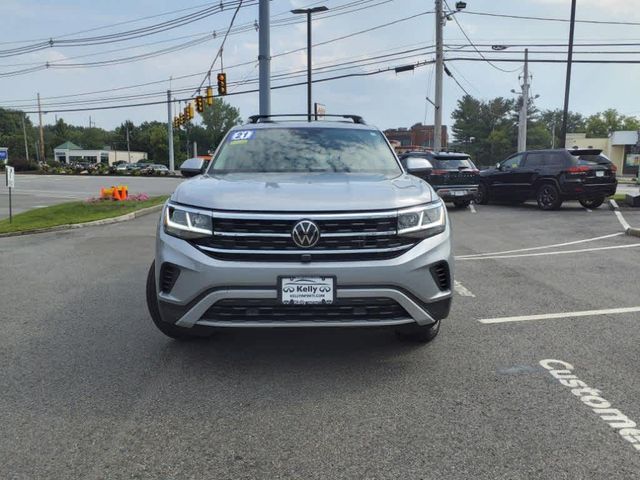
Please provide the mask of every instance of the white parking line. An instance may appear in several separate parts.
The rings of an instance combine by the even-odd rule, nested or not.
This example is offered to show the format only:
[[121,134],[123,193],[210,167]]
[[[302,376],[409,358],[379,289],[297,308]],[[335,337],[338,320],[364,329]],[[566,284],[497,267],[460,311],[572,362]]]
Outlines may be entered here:
[[532,315],[506,317],[502,317],[485,319],[479,319],[478,322],[485,324],[493,324],[515,322],[552,319],[567,318],[571,318],[589,316],[616,314],[640,312],[640,307],[624,307],[622,308],[617,308],[598,310],[581,311],[557,313]]
[[475,298],[475,295],[457,280],[454,280],[454,290],[461,296],[471,297]]
[[469,204],[469,208],[472,213],[477,213],[476,209],[473,202]]
[[621,245],[584,249],[549,252],[534,253],[510,255],[499,255],[468,258],[464,258],[456,257],[456,261],[482,260],[491,259],[500,259],[524,257],[530,257],[539,256],[569,254],[587,252],[605,250],[619,249],[636,247],[640,246],[639,242],[634,244]]
[[485,253],[457,256],[456,259],[464,259],[471,258],[506,254],[539,250],[551,248],[560,247],[595,241],[610,238],[617,236],[624,235],[623,231],[618,233],[610,234],[602,236],[579,240],[562,243],[543,246],[526,248],[505,251]]

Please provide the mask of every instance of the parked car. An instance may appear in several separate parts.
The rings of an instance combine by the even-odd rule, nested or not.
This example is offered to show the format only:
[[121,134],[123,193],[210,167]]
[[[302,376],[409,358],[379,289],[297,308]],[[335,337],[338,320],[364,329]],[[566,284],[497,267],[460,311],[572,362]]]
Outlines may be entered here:
[[480,172],[480,182],[477,200],[479,204],[485,204],[492,200],[500,200],[520,203],[530,199],[535,199],[542,210],[558,209],[565,200],[578,200],[585,208],[597,208],[603,203],[606,197],[615,194],[617,185],[615,165],[597,160],[593,161],[593,155],[599,159],[600,153],[594,155],[594,150],[580,150],[551,149],[526,151],[514,154],[494,167]]
[[147,277],[147,304],[154,323],[165,335],[179,339],[210,334],[215,328],[332,327],[387,327],[395,329],[400,337],[427,342],[435,337],[451,306],[453,278],[451,234],[446,208],[431,186],[419,178],[405,172],[381,130],[366,125],[359,116],[345,116],[342,121],[282,122],[273,117],[255,116],[245,125],[230,129],[206,171],[180,184],[164,207],[157,233],[155,258]]
[[115,170],[121,172],[130,170],[130,164],[127,164],[126,162],[124,163],[119,163],[119,164],[115,166]]
[[147,174],[152,174],[165,175],[169,174],[169,170],[165,165],[159,164],[150,164],[144,168],[141,169],[141,172]]
[[466,207],[476,198],[479,181],[479,171],[472,162],[469,154],[453,152],[441,152],[437,153],[428,151],[417,151],[403,154],[399,157],[405,169],[412,159],[423,159],[427,161],[421,170],[414,174],[431,184],[441,198],[445,201],[453,202],[456,207]]

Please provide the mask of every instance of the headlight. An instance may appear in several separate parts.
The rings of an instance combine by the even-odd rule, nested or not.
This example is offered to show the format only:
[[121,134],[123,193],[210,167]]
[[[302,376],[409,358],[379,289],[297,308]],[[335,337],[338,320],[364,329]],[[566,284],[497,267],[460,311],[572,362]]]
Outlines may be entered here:
[[164,230],[167,234],[186,239],[193,239],[207,237],[213,234],[212,218],[211,214],[204,212],[199,212],[189,209],[185,209],[172,205],[166,205],[164,217]]
[[444,209],[444,204],[440,201],[430,204],[398,211],[398,234],[421,238],[427,238],[443,232],[446,226],[446,215]]

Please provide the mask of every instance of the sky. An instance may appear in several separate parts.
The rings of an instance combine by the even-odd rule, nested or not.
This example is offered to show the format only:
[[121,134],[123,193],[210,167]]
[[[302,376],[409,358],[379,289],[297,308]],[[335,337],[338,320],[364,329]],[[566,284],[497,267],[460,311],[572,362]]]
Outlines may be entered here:
[[[0,17],[4,20],[0,48],[0,107],[34,111],[37,92],[42,96],[45,124],[62,117],[67,123],[111,129],[128,119],[136,123],[154,120],[167,121],[167,104],[75,112],[52,112],[63,109],[166,101],[166,90],[171,88],[179,100],[191,97],[203,79],[213,60],[233,14],[234,7],[171,30],[123,42],[69,47],[56,41],[107,35],[152,25],[218,5],[219,1],[113,0],[106,2],[83,0],[1,0]],[[313,66],[331,71],[314,73],[316,78],[367,72],[433,60],[435,20],[432,0],[272,0],[271,23],[296,21],[300,23],[271,26],[272,86],[305,81],[306,60],[306,23],[288,11],[295,8],[325,4],[330,10],[315,17],[313,27]],[[465,91],[477,98],[516,97],[510,90],[520,88],[522,63],[487,63],[473,49],[462,32],[489,58],[523,58],[523,46],[530,45],[530,59],[566,59],[565,48],[535,45],[568,43],[569,23],[560,21],[513,19],[476,14],[480,13],[569,19],[571,0],[467,0],[467,9],[446,22],[444,34],[446,64],[460,86],[445,76],[443,122],[451,126],[450,114]],[[403,73],[389,71],[373,75],[351,77],[313,84],[313,100],[326,106],[327,113],[349,113],[362,115],[367,122],[382,128],[407,127],[419,122],[433,124],[433,106],[425,99],[434,97],[434,67],[430,63]],[[611,107],[623,113],[640,116],[640,64],[574,64],[569,109],[588,115]],[[632,0],[577,0],[578,20],[637,22],[636,25],[576,23],[575,43],[636,43],[630,46],[576,46],[576,52],[605,51],[598,55],[575,54],[575,59],[640,59],[640,11]],[[231,93],[257,89],[258,31],[251,26],[258,21],[258,7],[245,0],[233,26],[248,26],[244,31],[229,36],[222,55]],[[563,63],[531,63],[531,91],[538,109],[562,108],[566,68]],[[272,90],[272,113],[306,113],[306,86]],[[86,64],[155,52],[201,38],[202,44],[128,63],[95,67]],[[225,100],[239,108],[242,118],[258,113],[258,93],[228,95]],[[8,50],[31,45],[54,38],[53,46],[39,51],[7,56]],[[57,67],[6,76],[11,72],[42,66],[47,62]],[[298,72],[295,78],[276,79],[278,74]],[[491,45],[509,46],[502,52],[491,52]],[[149,95],[135,99],[117,99],[127,95]],[[90,105],[73,104],[79,100],[92,100]],[[221,68],[219,60],[213,68],[214,76]],[[481,59],[477,61],[455,60],[460,57]],[[637,52],[622,55],[611,51]],[[37,124],[37,114],[28,115]]]

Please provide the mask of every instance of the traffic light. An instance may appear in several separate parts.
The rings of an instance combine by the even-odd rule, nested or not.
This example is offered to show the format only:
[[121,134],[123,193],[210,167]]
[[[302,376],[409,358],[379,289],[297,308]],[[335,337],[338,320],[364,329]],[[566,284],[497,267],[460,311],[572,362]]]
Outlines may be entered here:
[[208,106],[212,106],[213,104],[213,90],[211,86],[208,86],[206,90],[206,103]]
[[192,120],[194,117],[194,108],[193,103],[189,102],[189,103],[187,106],[187,112],[188,120]]
[[179,119],[179,124],[182,125],[185,123],[185,117],[183,113],[180,113],[178,117]]
[[222,96],[227,94],[227,88],[226,73],[218,73],[217,76],[218,93],[221,97]]
[[204,110],[204,100],[203,96],[200,96],[200,95],[196,97],[196,109],[198,113],[202,113]]
[[174,117],[173,122],[173,127],[175,128],[179,128],[180,124],[179,122],[179,118],[178,117]]

